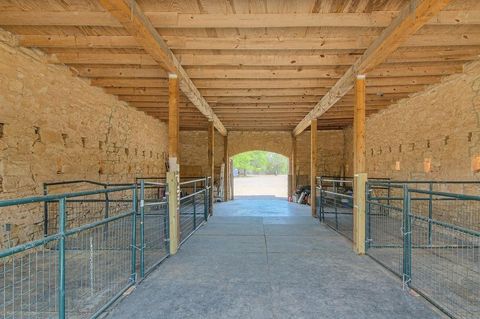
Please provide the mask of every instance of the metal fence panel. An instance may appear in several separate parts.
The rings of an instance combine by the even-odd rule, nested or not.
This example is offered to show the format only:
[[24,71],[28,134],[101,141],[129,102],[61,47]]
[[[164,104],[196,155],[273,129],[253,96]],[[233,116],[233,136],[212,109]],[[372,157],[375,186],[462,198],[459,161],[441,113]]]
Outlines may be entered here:
[[480,261],[479,257],[480,237],[480,197],[439,191],[437,190],[460,189],[472,190],[479,187],[472,182],[438,182],[369,182],[367,194],[367,254],[395,273],[403,278],[404,284],[416,290],[449,315],[455,318],[480,318]]

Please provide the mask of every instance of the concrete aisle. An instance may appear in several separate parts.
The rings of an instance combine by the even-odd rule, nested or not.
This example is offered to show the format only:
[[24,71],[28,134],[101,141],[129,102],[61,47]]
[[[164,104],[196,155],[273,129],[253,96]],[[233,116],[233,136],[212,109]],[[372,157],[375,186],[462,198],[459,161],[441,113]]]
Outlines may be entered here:
[[351,250],[351,244],[342,237],[310,217],[310,208],[279,200],[264,198],[260,199],[240,200],[216,205],[214,217],[184,244],[177,255],[168,259],[127,297],[111,310],[109,318],[163,318],[167,319],[208,318],[275,318],[280,319],[291,318],[440,318],[439,314],[419,297],[414,297],[402,291],[400,282],[368,257],[357,257]]

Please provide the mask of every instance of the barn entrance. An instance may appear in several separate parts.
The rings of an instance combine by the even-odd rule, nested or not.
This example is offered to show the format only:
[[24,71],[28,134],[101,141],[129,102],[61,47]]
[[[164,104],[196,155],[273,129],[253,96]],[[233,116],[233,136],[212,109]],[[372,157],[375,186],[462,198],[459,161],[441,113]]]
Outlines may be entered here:
[[287,157],[277,153],[264,151],[255,150],[241,153],[233,156],[233,170],[234,194],[235,198],[248,198],[250,197],[261,198],[281,199],[286,200],[288,196],[288,180],[289,160]]

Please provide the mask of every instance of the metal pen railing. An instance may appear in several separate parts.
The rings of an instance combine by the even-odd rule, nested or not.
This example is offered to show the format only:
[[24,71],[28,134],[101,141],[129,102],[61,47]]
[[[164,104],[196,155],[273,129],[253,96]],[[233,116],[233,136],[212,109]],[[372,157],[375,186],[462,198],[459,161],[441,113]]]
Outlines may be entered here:
[[417,181],[413,182],[397,181],[382,182],[368,181],[366,191],[366,240],[367,254],[397,275],[401,277],[405,287],[413,288],[450,316],[456,318],[480,318],[480,270],[479,266],[480,228],[480,196],[468,195],[442,191],[437,189],[474,189],[479,186],[478,182],[464,181]]
[[[5,224],[9,231],[22,234],[22,238],[7,240],[6,249],[0,252],[0,317],[9,318],[96,318],[130,287],[143,278],[169,256],[169,221],[167,187],[165,183],[139,180],[137,184],[122,186],[81,180],[55,183],[51,183],[45,188],[47,193],[49,185],[70,185],[76,188],[85,183],[103,187],[100,189],[0,201],[0,212],[4,217],[14,214],[42,222],[21,227]],[[182,243],[208,219],[210,185],[208,177],[182,182],[183,194],[180,205],[180,214],[182,234]],[[45,232],[45,206],[48,214],[48,233]],[[188,188],[195,190],[188,194]]]
[[353,178],[333,178],[317,177],[318,216],[320,220],[333,229],[346,237],[350,240],[353,240]]
[[209,212],[209,196],[210,186],[208,186],[209,178],[198,178],[188,181],[180,182],[180,187],[183,191],[180,200],[180,239],[181,243],[188,239],[193,233],[197,229],[205,222],[207,221]]
[[[34,211],[42,210],[44,202],[55,203],[58,210],[58,229],[56,233],[15,246],[0,252],[0,310],[5,318],[45,318],[74,316],[82,318],[94,316],[101,311],[133,284],[135,279],[135,268],[132,262],[135,258],[135,212],[136,192],[133,186],[108,189],[1,201],[0,209],[8,209]],[[97,208],[92,200],[106,193],[129,199],[129,204],[118,208],[108,218],[104,218],[102,208],[97,212]],[[80,225],[71,217],[86,209],[99,218],[93,222]]]

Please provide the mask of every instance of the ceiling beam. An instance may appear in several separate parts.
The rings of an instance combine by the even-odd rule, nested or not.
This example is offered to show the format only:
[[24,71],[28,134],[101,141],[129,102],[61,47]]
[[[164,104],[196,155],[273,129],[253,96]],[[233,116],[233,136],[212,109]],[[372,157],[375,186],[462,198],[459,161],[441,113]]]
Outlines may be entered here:
[[[351,66],[366,52],[332,52],[328,50],[317,52],[305,54],[285,54],[286,51],[281,54],[267,54],[261,51],[241,51],[235,54],[177,54],[179,65],[190,67],[208,66],[215,67],[283,67],[318,66]],[[79,52],[64,52],[60,49],[48,49],[48,53],[53,54],[48,59],[49,63],[72,64],[94,64],[121,65],[119,64],[154,66],[159,64],[148,54],[136,53],[124,53],[98,52],[104,49],[95,49],[96,53],[83,50]],[[475,60],[480,53],[480,46],[447,47],[401,48],[388,57],[387,63],[423,63],[461,61],[468,61]]]
[[[279,68],[271,69],[265,68],[243,69],[224,68],[220,69],[200,67],[193,67],[186,70],[191,79],[293,79],[297,78],[306,79],[333,78],[338,79],[343,75],[348,67],[299,68]],[[369,73],[369,76],[380,77],[428,76],[435,75],[447,75],[463,71],[463,63],[459,62],[452,62],[450,63],[429,63],[405,66],[399,65],[389,65],[385,64]],[[110,78],[114,77],[121,78],[137,77],[142,78],[166,78],[167,74],[162,68],[142,67],[126,67],[118,66],[92,67],[83,65],[73,66],[81,77]]]
[[[398,11],[376,11],[371,13],[327,13],[305,14],[292,13],[270,14],[195,14],[171,12],[148,12],[144,14],[155,28],[248,28],[285,27],[363,27],[367,28],[378,27],[387,27],[396,16],[398,17]],[[0,25],[12,26],[17,25],[83,26],[108,27],[121,27],[122,25],[106,12],[94,11],[13,11],[2,10],[0,14]],[[451,25],[480,24],[480,11],[471,11],[462,10],[460,11],[444,11],[427,23],[433,25]]]
[[177,74],[180,81],[180,89],[198,109],[204,115],[210,120],[212,120],[216,128],[222,135],[226,135],[227,131],[213,111],[206,100],[204,99],[172,52],[158,33],[135,1],[125,0],[100,0],[101,5],[116,18],[120,23],[150,55],[154,61],[168,72]]
[[[378,37],[372,35],[354,37],[317,37],[295,38],[272,37],[252,38],[237,37],[231,38],[197,37],[171,36],[161,36],[169,48],[175,50],[296,50],[351,50],[366,49]],[[112,36],[56,35],[18,35],[19,44],[27,47],[50,48],[74,48],[78,49],[99,48],[142,48],[133,36]],[[408,47],[449,46],[480,45],[480,37],[478,32],[461,32],[463,33],[444,34],[440,37],[436,34],[424,34],[412,36],[401,46]]]
[[353,88],[356,75],[368,73],[372,69],[386,60],[407,38],[413,34],[443,9],[451,0],[412,0],[402,9],[400,13],[364,53],[347,71],[330,90],[300,122],[293,131],[294,136],[298,135],[306,129],[310,124],[311,120],[319,117],[327,111],[348,92]]

